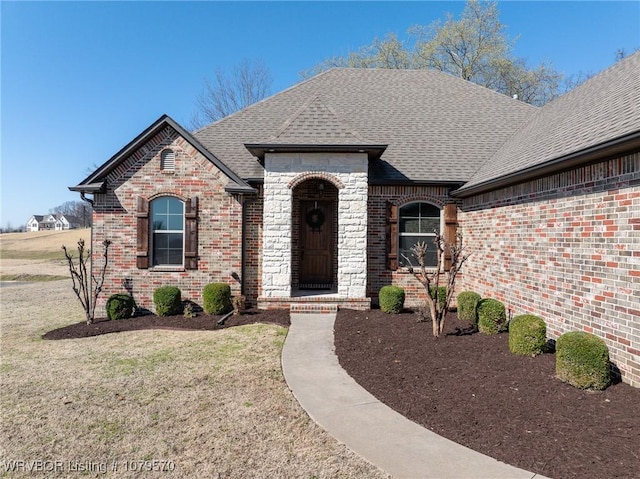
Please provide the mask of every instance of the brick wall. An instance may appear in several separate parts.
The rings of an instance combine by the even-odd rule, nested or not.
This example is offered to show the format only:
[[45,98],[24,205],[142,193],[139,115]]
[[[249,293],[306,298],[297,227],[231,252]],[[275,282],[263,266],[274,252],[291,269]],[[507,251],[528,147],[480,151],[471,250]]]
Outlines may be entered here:
[[581,330],[591,332],[603,338],[609,347],[612,362],[618,367],[625,382],[640,387],[640,152],[627,156],[580,168],[466,199],[458,218],[465,241],[473,253],[465,269],[465,287],[476,291],[484,297],[493,297],[503,301],[514,314],[529,313],[541,316],[547,322],[550,339],[568,331]]
[[400,206],[417,201],[425,201],[442,208],[444,204],[453,201],[448,195],[449,188],[445,186],[374,186],[369,186],[368,213],[368,224],[369,232],[367,245],[368,253],[368,269],[367,296],[377,298],[379,290],[385,285],[394,284],[404,288],[406,297],[405,304],[409,306],[417,306],[425,297],[424,289],[421,283],[405,268],[401,267],[394,271],[388,269],[386,260],[387,228],[387,217],[386,204],[390,202]]
[[263,222],[263,189],[260,185],[257,197],[249,197],[245,200],[244,207],[244,215],[245,233],[244,237],[245,247],[245,253],[244,257],[245,265],[244,275],[245,281],[245,289],[244,294],[249,307],[256,307],[261,287],[262,271],[262,260],[261,262],[263,230],[262,226]]
[[[232,277],[240,278],[242,271],[242,203],[224,191],[228,178],[171,128],[167,126],[120,164],[107,178],[107,193],[95,195],[93,222],[93,253],[94,269],[102,264],[102,253],[101,242],[105,239],[111,239],[110,263],[97,315],[103,315],[106,300],[112,293],[125,292],[125,283],[132,293],[139,307],[154,310],[152,295],[156,288],[163,285],[179,286],[183,299],[201,304],[202,289],[207,283],[220,281],[230,283],[234,295],[240,293],[240,282]],[[173,195],[185,200],[197,195],[199,201],[197,214],[198,228],[198,269],[194,270],[158,268],[140,269],[136,268],[136,251],[137,197],[142,196],[149,199],[162,195]],[[175,172],[162,172],[160,166],[160,154],[164,148],[170,148],[176,153]]]

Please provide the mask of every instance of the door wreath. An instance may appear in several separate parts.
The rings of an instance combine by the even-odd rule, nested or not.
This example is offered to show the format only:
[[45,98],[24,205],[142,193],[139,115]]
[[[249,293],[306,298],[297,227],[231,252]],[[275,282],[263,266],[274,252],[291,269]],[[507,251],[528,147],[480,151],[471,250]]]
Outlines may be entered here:
[[321,226],[325,223],[325,216],[323,212],[319,208],[315,208],[311,210],[306,214],[306,222],[309,227],[314,231],[319,231]]

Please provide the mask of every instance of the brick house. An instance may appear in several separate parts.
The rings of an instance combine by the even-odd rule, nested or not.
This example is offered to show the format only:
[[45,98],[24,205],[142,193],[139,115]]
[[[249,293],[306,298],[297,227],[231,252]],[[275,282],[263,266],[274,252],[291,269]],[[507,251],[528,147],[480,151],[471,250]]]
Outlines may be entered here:
[[178,285],[186,298],[200,303],[203,285],[219,280],[231,284],[234,294],[244,294],[250,304],[263,308],[286,307],[296,310],[333,307],[368,308],[382,286],[394,283],[406,288],[410,304],[419,298],[419,286],[403,264],[402,253],[418,240],[429,240],[435,228],[450,235],[457,226],[472,254],[460,286],[503,301],[514,314],[529,312],[544,317],[551,338],[578,328],[603,336],[626,383],[640,385],[640,53],[621,61],[554,102],[538,108],[443,73],[425,70],[331,69],[191,134],[168,116],[161,117],[72,190],[93,196],[93,250],[99,255],[101,240],[111,238],[113,263],[105,289],[106,296],[127,288],[141,305],[152,309],[152,291],[161,284]]

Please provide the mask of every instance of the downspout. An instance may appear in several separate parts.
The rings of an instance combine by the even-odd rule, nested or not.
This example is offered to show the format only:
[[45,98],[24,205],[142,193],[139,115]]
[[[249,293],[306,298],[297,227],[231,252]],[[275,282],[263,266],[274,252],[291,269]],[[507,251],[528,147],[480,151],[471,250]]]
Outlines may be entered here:
[[241,246],[241,295],[245,297],[245,286],[246,256],[245,258],[246,250],[246,230],[245,232],[246,224],[246,205],[247,201],[245,196],[243,194],[241,203],[242,207],[242,224],[241,233],[242,237]]
[[247,225],[247,205],[258,199],[255,196],[250,198],[243,194],[242,199],[242,226],[241,259],[241,295],[246,296],[246,265],[247,257],[246,259],[247,241],[246,227]]
[[[94,209],[94,200],[87,198],[84,191],[81,191],[80,194],[81,199],[91,205],[92,216],[93,215]],[[92,222],[90,238],[90,245],[91,255],[93,252],[94,236],[93,219],[92,217]],[[91,259],[90,266],[90,277],[93,278],[93,271],[94,263],[93,258],[89,258]],[[93,288],[93,281],[91,281],[91,288]],[[88,293],[92,294],[92,290]]]
[[83,191],[81,191],[80,194],[82,200],[88,202],[91,206],[93,210],[94,201],[92,199],[88,199],[85,195],[85,192]]

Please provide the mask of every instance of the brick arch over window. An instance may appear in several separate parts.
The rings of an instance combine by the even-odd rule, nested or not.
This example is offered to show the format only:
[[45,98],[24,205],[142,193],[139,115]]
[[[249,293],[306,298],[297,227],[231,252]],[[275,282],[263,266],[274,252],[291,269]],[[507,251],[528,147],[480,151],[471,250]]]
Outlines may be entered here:
[[341,180],[330,174],[325,172],[309,172],[298,175],[286,185],[291,189],[293,189],[302,183],[308,180],[315,179],[326,181],[332,184],[338,189],[343,189],[345,186]]
[[397,206],[402,207],[408,204],[418,202],[424,202],[432,204],[437,207],[441,209],[445,206],[445,202],[441,198],[429,195],[409,195],[402,197],[398,198],[389,202]]

